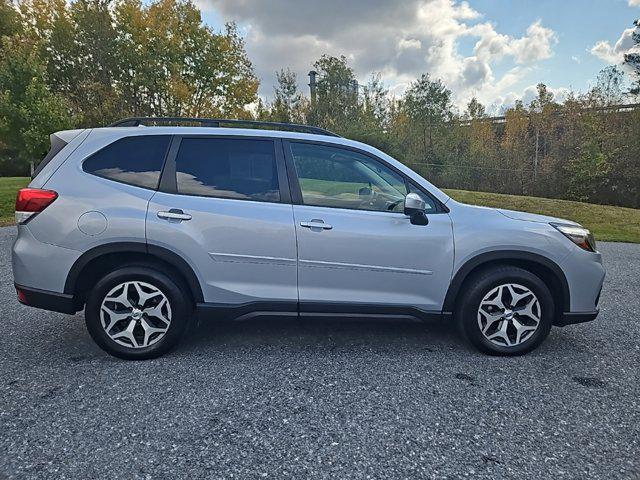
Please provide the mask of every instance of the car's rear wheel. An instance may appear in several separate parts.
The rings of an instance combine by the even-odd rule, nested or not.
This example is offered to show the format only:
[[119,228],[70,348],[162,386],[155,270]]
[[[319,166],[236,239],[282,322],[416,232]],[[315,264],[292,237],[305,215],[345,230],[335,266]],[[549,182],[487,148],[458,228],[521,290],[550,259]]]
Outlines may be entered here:
[[501,355],[517,355],[526,353],[537,347],[548,335],[552,326],[555,309],[552,295],[542,280],[529,271],[514,266],[503,266],[489,269],[479,273],[466,282],[462,300],[456,312],[458,325],[464,337],[480,350],[488,354]]
[[108,353],[117,357],[127,359],[150,359],[164,354],[178,343],[188,322],[191,306],[183,288],[167,274],[148,266],[129,266],[110,272],[97,282],[87,300],[85,310],[85,320],[90,335],[99,346]]

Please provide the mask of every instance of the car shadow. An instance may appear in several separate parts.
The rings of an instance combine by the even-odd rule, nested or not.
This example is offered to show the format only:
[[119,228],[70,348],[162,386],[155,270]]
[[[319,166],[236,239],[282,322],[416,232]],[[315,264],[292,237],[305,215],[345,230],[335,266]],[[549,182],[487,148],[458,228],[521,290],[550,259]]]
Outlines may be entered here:
[[304,318],[271,316],[235,321],[203,320],[189,331],[178,350],[184,354],[212,349],[221,350],[242,348],[280,350],[312,349],[316,352],[334,353],[340,349],[361,349],[370,352],[401,351],[432,351],[464,348],[452,325],[443,321],[432,321],[426,322],[403,319],[350,318]]

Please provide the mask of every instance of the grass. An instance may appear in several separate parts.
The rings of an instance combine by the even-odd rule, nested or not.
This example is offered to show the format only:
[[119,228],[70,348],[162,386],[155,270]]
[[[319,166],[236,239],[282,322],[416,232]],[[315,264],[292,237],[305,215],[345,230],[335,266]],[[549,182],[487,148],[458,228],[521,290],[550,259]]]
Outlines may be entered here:
[[[445,190],[452,198],[465,203],[530,212],[568,219],[578,222],[590,229],[595,235],[597,240],[640,243],[640,209],[635,209],[562,200],[458,190]],[[14,212],[15,198],[17,190],[27,185],[30,180],[26,177],[2,177],[0,181],[0,225],[10,225],[14,223]]]
[[14,214],[16,195],[18,190],[28,185],[31,180],[27,177],[2,177],[0,180],[0,226],[10,225],[14,223]]

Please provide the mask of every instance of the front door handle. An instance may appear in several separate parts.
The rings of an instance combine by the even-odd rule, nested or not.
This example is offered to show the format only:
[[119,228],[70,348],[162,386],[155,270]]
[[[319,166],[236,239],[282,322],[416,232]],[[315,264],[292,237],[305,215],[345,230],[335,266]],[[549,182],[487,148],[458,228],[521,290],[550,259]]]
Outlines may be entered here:
[[171,209],[168,211],[160,211],[156,214],[160,218],[170,220],[187,221],[192,219],[192,215],[185,213],[180,209]]
[[333,228],[332,225],[326,224],[323,220],[319,219],[312,219],[311,221],[305,222],[300,222],[300,226],[307,228],[316,228],[326,230],[330,230]]

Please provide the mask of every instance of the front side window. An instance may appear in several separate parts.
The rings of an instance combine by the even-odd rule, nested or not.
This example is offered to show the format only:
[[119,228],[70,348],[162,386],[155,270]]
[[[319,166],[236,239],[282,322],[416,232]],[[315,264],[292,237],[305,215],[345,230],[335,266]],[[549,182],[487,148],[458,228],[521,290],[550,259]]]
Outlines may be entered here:
[[309,205],[377,211],[403,212],[404,200],[407,193],[406,185],[403,177],[381,163],[365,155],[349,150],[328,146],[291,142],[291,151],[301,190],[304,204]]
[[278,178],[273,142],[269,140],[214,138],[183,138],[176,159],[176,176],[178,193],[182,194],[237,199],[276,202],[280,201]]
[[147,135],[122,138],[100,150],[83,162],[83,168],[85,172],[116,181],[145,188],[154,189],[158,187],[159,178],[170,141],[170,136]]

